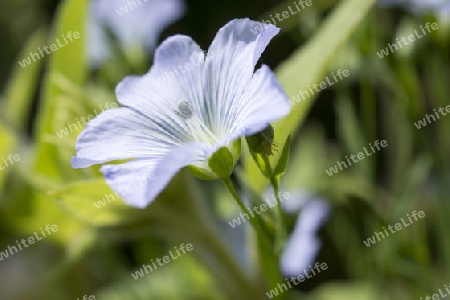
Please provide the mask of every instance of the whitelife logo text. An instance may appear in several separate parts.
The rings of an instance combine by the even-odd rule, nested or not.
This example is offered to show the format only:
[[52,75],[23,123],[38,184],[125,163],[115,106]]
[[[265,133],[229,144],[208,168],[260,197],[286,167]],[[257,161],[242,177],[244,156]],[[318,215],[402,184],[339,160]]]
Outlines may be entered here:
[[26,248],[33,244],[37,241],[39,241],[52,234],[53,233],[58,231],[58,229],[57,225],[50,225],[46,224],[45,229],[40,228],[40,235],[38,232],[34,232],[34,236],[32,236],[27,239],[21,239],[21,241],[16,240],[17,247],[15,246],[7,246],[6,250],[2,252],[0,252],[0,261],[1,261],[9,257],[9,255],[13,255],[17,253],[22,250],[23,250],[22,245],[25,249]]
[[[404,218],[400,218],[402,223],[397,223],[393,226],[394,225],[389,225],[388,228],[391,234],[395,233],[406,227],[410,226],[413,222],[412,218],[416,221],[418,221],[418,217],[420,219],[425,217],[425,215],[424,211],[412,211],[411,216],[407,213],[407,217],[410,223],[405,222]],[[374,235],[363,242],[366,246],[367,247],[371,247],[369,246],[373,245],[382,239],[383,239],[389,236],[389,234],[388,230],[384,227],[383,228],[384,233],[382,232],[374,232]],[[395,226],[395,231],[394,229]]]
[[[170,262],[178,258],[182,255],[187,253],[188,252],[193,250],[193,244],[189,243],[185,245],[184,243],[179,246],[179,248],[175,247],[176,256],[172,251],[169,251],[170,256],[168,255],[164,256],[161,260],[161,258],[157,258],[155,261],[151,260],[151,264],[147,265],[142,265],[142,268],[135,272],[130,275],[136,280],[144,276],[150,272],[154,272],[153,271],[158,269],[158,266],[161,267]],[[181,251],[182,253],[179,252]]]
[[304,281],[313,277],[314,276],[318,275],[322,271],[328,269],[328,265],[326,263],[322,263],[316,262],[313,268],[311,265],[309,271],[305,270],[303,271],[304,275],[303,274],[299,275],[296,277],[292,276],[291,278],[285,278],[286,284],[282,283],[278,283],[277,287],[276,287],[268,292],[266,292],[266,295],[271,299],[277,296],[285,291],[287,291],[292,288],[291,282],[295,285],[297,285]]
[[392,44],[389,43],[387,47],[376,53],[381,58],[383,58],[389,55],[389,54],[399,50],[399,47],[402,48],[404,44],[406,46],[413,42],[417,39],[419,39],[425,36],[433,30],[437,30],[439,27],[437,23],[435,22],[430,24],[428,21],[425,25],[425,30],[422,25],[420,27],[422,30],[423,35],[419,35],[421,34],[417,30],[414,30],[414,34],[407,35],[409,36],[407,37],[402,37],[400,42],[399,38],[396,38],[396,43]]
[[43,46],[43,50],[39,47],[38,46],[37,52],[30,52],[29,56],[21,61],[18,62],[22,68],[23,68],[38,60],[42,58],[47,54],[47,55],[59,49],[64,47],[75,40],[80,38],[80,32],[76,31],[72,33],[72,31],[69,31],[66,35],[62,35],[62,40],[65,42],[63,43],[62,44],[59,38],[56,39],[56,43],[53,43],[49,46]]
[[351,153],[350,158],[347,156],[345,156],[348,165],[343,161],[337,161],[337,163],[334,167],[330,167],[329,169],[324,171],[330,176],[337,174],[340,170],[344,170],[343,169],[342,167],[347,168],[347,167],[352,165],[352,160],[354,164],[365,158],[372,155],[376,152],[374,148],[374,147],[379,151],[381,150],[380,145],[383,149],[384,148],[388,146],[388,144],[386,140],[381,140],[383,141],[376,140],[373,147],[371,143],[369,143],[369,146],[372,151],[373,152],[369,152],[365,146],[363,150],[366,153],[360,152],[356,155]]

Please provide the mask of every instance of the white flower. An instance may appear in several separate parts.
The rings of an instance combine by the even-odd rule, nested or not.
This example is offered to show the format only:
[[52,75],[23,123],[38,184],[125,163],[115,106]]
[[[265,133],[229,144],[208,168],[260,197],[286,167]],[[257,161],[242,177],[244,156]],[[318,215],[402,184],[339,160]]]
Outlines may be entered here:
[[[187,166],[206,176],[220,176],[216,170],[221,168],[230,172],[239,155],[239,149],[233,148],[233,142],[243,136],[250,135],[263,129],[270,123],[287,115],[291,107],[288,99],[271,70],[265,64],[255,72],[255,66],[260,56],[270,41],[279,31],[278,27],[244,19],[232,21],[219,30],[205,57],[204,52],[190,37],[179,35],[168,38],[156,50],[154,64],[148,73],[143,76],[131,76],[124,79],[116,88],[117,99],[124,107],[105,111],[90,122],[77,139],[77,156],[72,159],[73,168],[82,168],[111,161],[132,159],[126,163],[104,165],[101,170],[110,186],[115,190],[120,190],[138,181],[146,174],[154,174],[154,180],[137,186],[122,196],[128,204],[139,207],[145,207],[161,192],[178,170]],[[160,79],[170,73],[172,80],[161,86]],[[253,34],[251,29],[262,24],[263,28],[258,35]],[[212,160],[218,154],[224,160]],[[179,72],[174,70],[180,66],[184,67]]]

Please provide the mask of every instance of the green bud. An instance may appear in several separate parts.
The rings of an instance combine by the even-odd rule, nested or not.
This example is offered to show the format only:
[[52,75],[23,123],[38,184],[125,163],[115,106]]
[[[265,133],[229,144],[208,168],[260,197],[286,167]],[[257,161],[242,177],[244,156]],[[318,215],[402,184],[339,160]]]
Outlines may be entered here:
[[246,140],[248,144],[250,151],[258,154],[273,155],[272,148],[274,141],[274,131],[273,127],[269,124],[266,128],[259,132],[250,136],[246,136]]

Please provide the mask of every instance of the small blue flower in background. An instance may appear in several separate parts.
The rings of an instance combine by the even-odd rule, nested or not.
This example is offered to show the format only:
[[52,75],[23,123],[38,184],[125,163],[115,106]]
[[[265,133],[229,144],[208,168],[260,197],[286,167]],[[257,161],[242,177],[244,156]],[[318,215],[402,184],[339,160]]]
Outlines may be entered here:
[[407,9],[415,13],[419,13],[430,12],[435,14],[445,19],[450,18],[450,0],[378,0],[378,3],[383,6],[403,6]]
[[185,10],[185,6],[183,0],[93,0],[91,3],[91,9],[88,22],[89,33],[88,54],[93,65],[97,65],[110,55],[105,30],[105,26],[111,29],[121,44],[126,48],[137,46],[144,44],[149,52],[153,52],[157,44],[158,38],[161,33],[167,26],[181,18]]
[[288,212],[295,213],[300,210],[295,227],[290,236],[285,246],[281,259],[281,269],[283,273],[288,276],[296,276],[303,274],[304,270],[309,270],[309,266],[313,264],[317,254],[321,246],[321,241],[316,233],[327,219],[331,209],[329,203],[324,199],[316,197],[305,191],[301,191],[293,193],[291,198],[283,200],[283,208]]
[[[145,207],[161,192],[177,171],[184,167],[192,165],[206,173],[210,172],[207,161],[220,147],[227,147],[237,161],[236,152],[231,145],[237,138],[259,132],[270,123],[287,115],[291,107],[288,99],[271,70],[265,64],[255,72],[254,68],[260,56],[270,41],[280,31],[276,26],[239,18],[230,22],[219,30],[208,51],[208,55],[188,36],[178,35],[168,38],[156,49],[154,63],[149,72],[142,76],[128,76],[116,87],[116,96],[123,107],[105,111],[90,122],[77,139],[77,156],[70,161],[75,169],[117,160],[132,159],[124,164],[104,165],[101,170],[110,186],[117,191],[140,180],[144,174],[154,174],[154,180],[133,189],[122,196],[125,202],[136,207]],[[161,85],[160,79],[169,75],[173,78],[169,83]],[[255,36],[251,30],[256,26],[263,26],[261,32]]]

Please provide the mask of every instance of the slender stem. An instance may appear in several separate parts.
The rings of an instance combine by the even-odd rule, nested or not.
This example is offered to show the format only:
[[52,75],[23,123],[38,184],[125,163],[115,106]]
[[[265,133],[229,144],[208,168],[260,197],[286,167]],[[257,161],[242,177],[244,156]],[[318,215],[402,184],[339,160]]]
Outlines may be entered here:
[[281,206],[281,201],[279,195],[279,189],[278,184],[274,178],[271,182],[274,190],[275,196],[277,203],[278,223],[277,221],[278,228],[277,226],[276,244],[275,242],[276,249],[278,256],[281,252],[286,238],[285,226],[284,213]]
[[285,225],[284,214],[282,210],[281,203],[279,196],[279,185],[277,179],[274,177],[272,168],[271,167],[270,161],[267,155],[262,155],[265,163],[270,175],[269,178],[274,191],[276,201],[277,205],[277,216],[275,236],[275,252],[277,256],[281,253],[284,243],[286,236],[285,229]]
[[223,178],[222,181],[225,185],[232,196],[243,212],[247,214],[249,217],[250,222],[257,233],[258,237],[260,238],[270,247],[271,243],[268,237],[265,232],[256,218],[251,218],[252,214],[249,211],[245,206],[243,202],[235,188],[230,178]]

